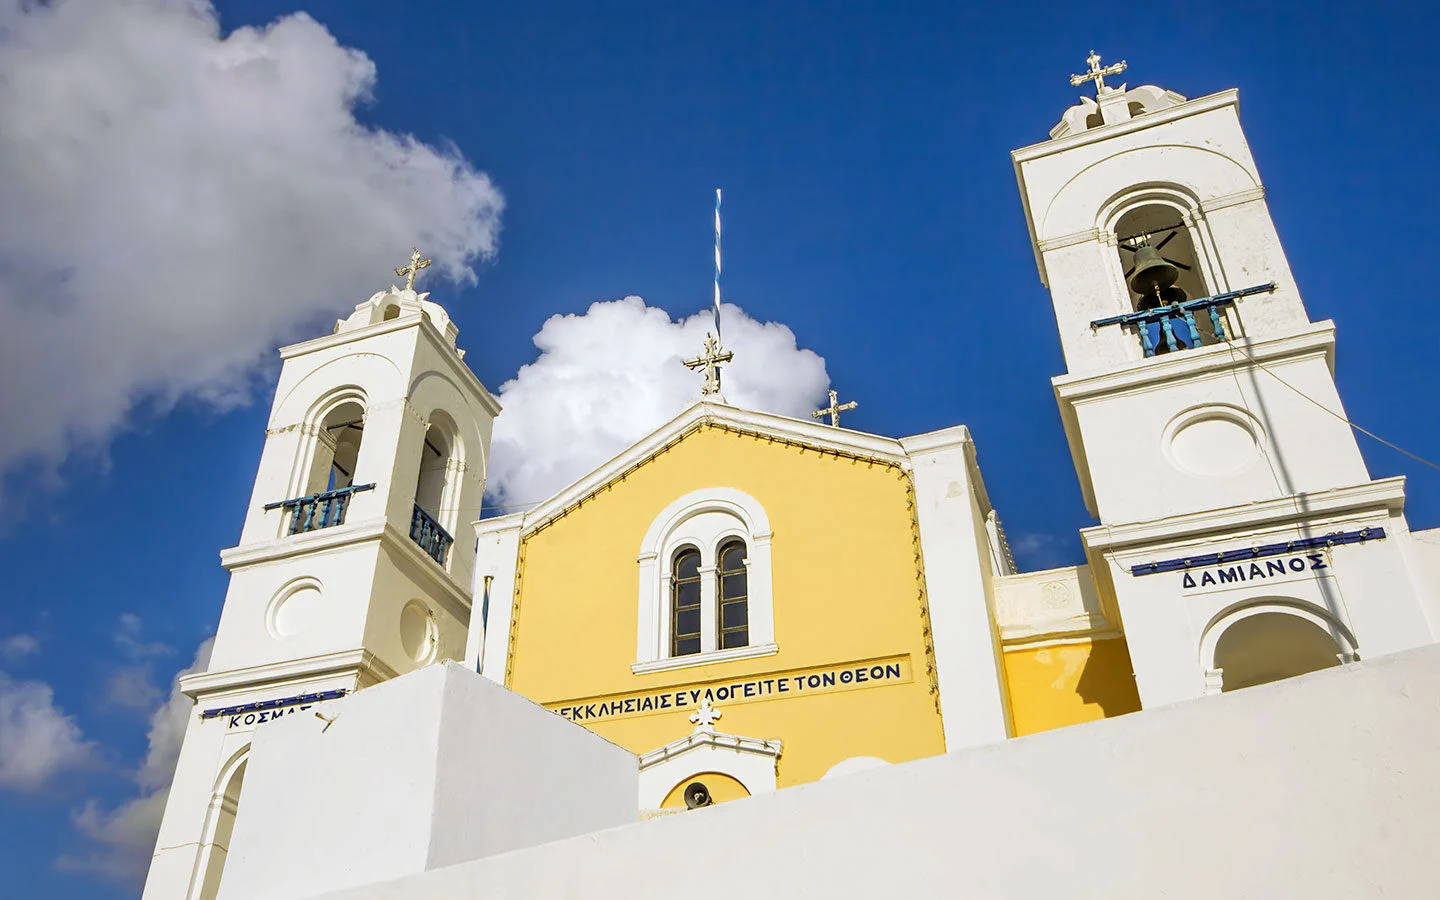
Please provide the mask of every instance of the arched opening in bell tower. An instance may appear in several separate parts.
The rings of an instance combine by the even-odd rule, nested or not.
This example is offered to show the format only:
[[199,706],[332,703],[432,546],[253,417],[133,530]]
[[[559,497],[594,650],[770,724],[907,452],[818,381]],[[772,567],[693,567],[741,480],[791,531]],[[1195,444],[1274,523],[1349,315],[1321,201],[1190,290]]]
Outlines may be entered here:
[[[1190,230],[1183,222],[1179,210],[1167,204],[1152,203],[1130,209],[1117,220],[1115,227],[1118,254],[1133,307],[1138,310],[1155,307],[1158,299],[1155,290],[1138,290],[1136,281],[1137,255],[1141,256],[1140,263],[1142,267],[1148,259],[1160,259],[1175,269],[1172,287],[1184,292],[1186,301],[1200,299],[1209,294]],[[1155,254],[1136,253],[1147,247]]]
[[334,407],[320,420],[315,450],[316,456],[305,492],[311,494],[343,489],[353,486],[363,436],[365,409],[358,401],[348,400]]
[[1212,294],[1195,246],[1195,239],[1179,208],[1168,203],[1150,202],[1127,209],[1114,223],[1116,251],[1132,309],[1138,312],[1158,311],[1168,307],[1176,307],[1173,315],[1158,314],[1151,320],[1135,325],[1146,332],[1142,337],[1147,356],[1213,344],[1219,340],[1216,325],[1209,309],[1179,308],[1181,304],[1204,299]]
[[411,536],[429,555],[444,566],[459,512],[454,507],[459,488],[458,481],[463,454],[457,426],[447,413],[438,410],[432,412],[422,446],[418,468]]

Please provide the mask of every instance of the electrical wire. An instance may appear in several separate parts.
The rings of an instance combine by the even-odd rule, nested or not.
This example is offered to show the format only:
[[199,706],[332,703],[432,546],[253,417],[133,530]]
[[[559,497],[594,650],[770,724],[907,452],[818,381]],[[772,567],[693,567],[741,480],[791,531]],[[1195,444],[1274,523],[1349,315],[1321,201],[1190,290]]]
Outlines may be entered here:
[[1253,365],[1265,372],[1295,393],[1355,430],[1390,448],[1431,468],[1440,471],[1440,465],[1414,453],[1377,435],[1336,412],[1296,387],[1258,361],[1227,336],[1226,342],[1234,352],[1240,353]]

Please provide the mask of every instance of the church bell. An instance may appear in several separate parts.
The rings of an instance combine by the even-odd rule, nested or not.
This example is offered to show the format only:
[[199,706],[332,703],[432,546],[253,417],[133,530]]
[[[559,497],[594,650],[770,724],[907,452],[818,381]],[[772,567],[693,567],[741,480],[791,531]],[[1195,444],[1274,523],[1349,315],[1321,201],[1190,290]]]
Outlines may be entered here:
[[1132,290],[1143,296],[1153,295],[1156,291],[1173,286],[1179,277],[1179,269],[1161,256],[1158,250],[1146,243],[1135,249],[1133,273],[1129,283]]
[[1179,268],[1161,256],[1160,252],[1146,242],[1135,249],[1133,272],[1128,285],[1141,298],[1139,306],[1142,311],[1185,301],[1188,297],[1183,290],[1174,286],[1180,275]]

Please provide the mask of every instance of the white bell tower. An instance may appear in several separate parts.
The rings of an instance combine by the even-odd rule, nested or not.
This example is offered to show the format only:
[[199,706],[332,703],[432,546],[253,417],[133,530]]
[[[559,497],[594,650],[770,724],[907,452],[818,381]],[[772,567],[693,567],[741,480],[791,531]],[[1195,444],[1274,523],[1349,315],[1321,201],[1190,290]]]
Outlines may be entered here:
[[1044,141],[1012,153],[1042,282],[1050,289],[1068,373],[1053,382],[1085,503],[1102,524],[1081,532],[1097,588],[1123,623],[1143,705],[1152,706],[1433,642],[1437,631],[1437,603],[1413,571],[1402,478],[1370,479],[1333,381],[1335,325],[1309,320],[1267,207],[1264,187],[1239,121],[1236,90],[1191,100],[1155,86],[1107,87],[1103,78],[1125,71],[1124,62],[1103,69],[1092,52],[1089,72],[1072,77],[1072,83],[1096,82],[1096,98],[1082,97]]
[[462,659],[471,608],[472,545],[453,546],[452,536],[479,516],[493,420],[500,407],[463,361],[454,326],[444,309],[413,289],[415,274],[430,263],[416,252],[405,269],[406,286],[375,294],[336,326],[333,334],[281,349],[283,363],[254,489],[238,545],[220,554],[231,578],[208,671],[186,677],[181,688],[197,702],[188,727],[143,896],[148,900],[215,898],[235,818],[243,804],[243,777],[253,731],[282,716],[324,714],[325,702],[442,659]]

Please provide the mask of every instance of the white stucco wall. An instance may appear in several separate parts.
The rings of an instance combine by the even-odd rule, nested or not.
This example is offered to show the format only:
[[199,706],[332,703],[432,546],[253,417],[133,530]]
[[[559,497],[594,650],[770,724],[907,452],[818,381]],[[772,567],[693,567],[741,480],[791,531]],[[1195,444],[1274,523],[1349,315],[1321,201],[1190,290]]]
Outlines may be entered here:
[[985,490],[973,461],[974,446],[967,428],[955,427],[904,438],[899,442],[910,457],[941,706],[945,743],[948,751],[1004,740],[1007,736],[1006,697],[1002,682],[999,642],[990,607],[991,563],[985,517],[991,510],[976,497]]
[[332,900],[420,900],[424,898],[643,898],[822,897],[1128,898],[1429,897],[1440,882],[1440,856],[1432,851],[1440,829],[1440,773],[1433,761],[1440,730],[1440,648],[1432,647],[1256,688],[817,783],[326,896]]
[[450,661],[428,667],[323,706],[323,715],[295,715],[256,732],[219,897],[223,900],[300,898],[339,886],[364,884],[637,821],[637,760],[631,753]]

